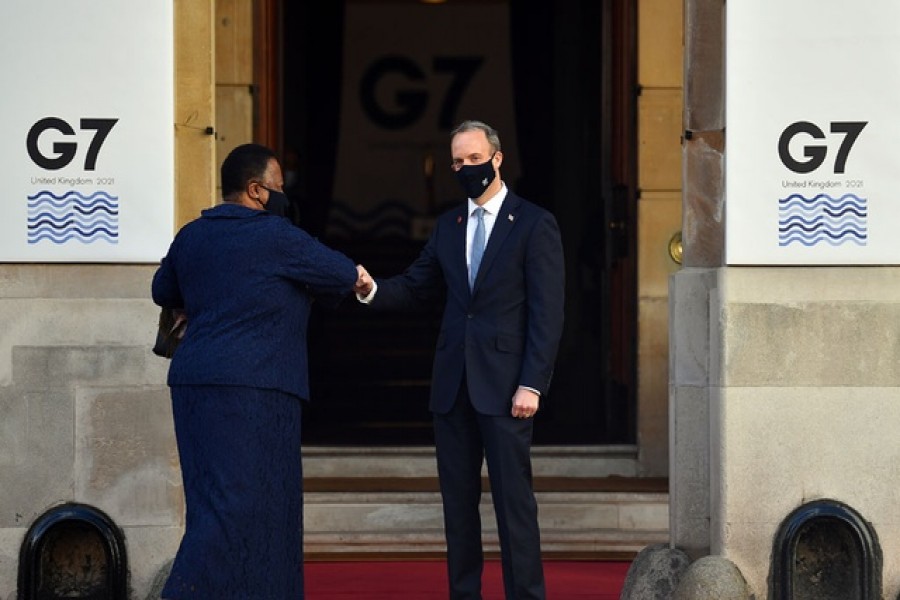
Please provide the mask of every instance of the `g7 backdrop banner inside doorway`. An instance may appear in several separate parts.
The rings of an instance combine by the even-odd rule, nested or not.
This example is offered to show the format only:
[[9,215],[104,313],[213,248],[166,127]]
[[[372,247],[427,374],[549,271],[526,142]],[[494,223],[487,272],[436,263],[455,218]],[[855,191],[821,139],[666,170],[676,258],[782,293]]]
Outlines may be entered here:
[[[336,204],[358,214],[376,214],[388,207],[402,206],[417,216],[431,216],[449,203],[465,201],[450,167],[450,130],[464,119],[483,120],[499,131],[503,152],[502,176],[514,191],[519,173],[513,90],[509,8],[506,3],[450,3],[444,4],[348,2],[346,6],[344,25],[343,76],[335,185]],[[334,234],[342,231],[334,212],[329,226]]]
[[727,3],[726,200],[726,262],[733,265],[805,265],[900,264],[900,89],[900,4],[894,0],[871,0],[850,4],[841,0],[738,0]]
[[0,262],[157,262],[164,254],[173,234],[174,175],[173,154],[173,39],[172,0],[148,2],[123,2],[119,0],[3,0],[0,7],[0,76],[7,89],[0,113],[0,169],[3,185],[0,227]]

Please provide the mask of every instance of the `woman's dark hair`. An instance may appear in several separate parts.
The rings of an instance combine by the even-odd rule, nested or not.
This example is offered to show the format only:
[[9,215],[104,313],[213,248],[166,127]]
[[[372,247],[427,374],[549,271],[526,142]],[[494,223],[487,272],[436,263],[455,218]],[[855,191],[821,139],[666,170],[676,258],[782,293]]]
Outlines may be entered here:
[[233,149],[225,159],[222,164],[220,173],[223,199],[230,199],[245,189],[250,180],[261,180],[270,160],[276,157],[273,151],[265,146],[251,143],[239,146]]

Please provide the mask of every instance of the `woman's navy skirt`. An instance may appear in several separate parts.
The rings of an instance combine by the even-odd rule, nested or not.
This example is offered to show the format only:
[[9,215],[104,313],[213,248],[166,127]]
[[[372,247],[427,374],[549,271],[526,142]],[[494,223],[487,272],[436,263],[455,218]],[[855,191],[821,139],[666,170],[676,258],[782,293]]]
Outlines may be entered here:
[[232,386],[171,386],[173,412],[187,508],[185,532],[162,597],[168,599],[264,600],[303,599],[301,421],[301,402],[297,397],[278,391]]

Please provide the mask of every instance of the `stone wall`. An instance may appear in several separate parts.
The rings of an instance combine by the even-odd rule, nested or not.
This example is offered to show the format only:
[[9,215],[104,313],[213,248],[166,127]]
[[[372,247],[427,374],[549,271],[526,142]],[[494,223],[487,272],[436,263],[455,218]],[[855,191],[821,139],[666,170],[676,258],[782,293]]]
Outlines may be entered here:
[[0,558],[0,599],[15,597],[20,546],[30,525],[45,512],[68,501],[91,505],[108,514],[124,533],[134,596],[142,598],[159,568],[175,554],[183,525],[182,491],[166,380],[167,361],[150,353],[158,312],[149,297],[153,266],[93,265],[0,265],[0,378]]
[[673,353],[671,391],[673,421],[671,509],[672,543],[695,557],[710,554],[726,557],[737,566],[758,598],[765,598],[776,531],[793,510],[813,500],[829,499],[851,506],[875,530],[883,555],[884,597],[895,598],[900,590],[900,509],[895,500],[900,461],[900,445],[894,425],[900,417],[900,271],[893,267],[826,267],[812,268],[730,267],[716,270],[688,269],[674,276],[671,296]]

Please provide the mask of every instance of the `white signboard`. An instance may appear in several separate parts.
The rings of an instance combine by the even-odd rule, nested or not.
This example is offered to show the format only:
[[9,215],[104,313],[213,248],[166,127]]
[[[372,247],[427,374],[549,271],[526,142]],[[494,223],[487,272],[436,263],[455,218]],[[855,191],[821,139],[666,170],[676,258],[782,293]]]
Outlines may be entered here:
[[738,0],[727,3],[726,262],[733,265],[770,264],[816,265],[839,264],[900,264],[900,124],[900,3],[895,0],[869,0],[849,4],[843,0]]
[[173,234],[174,173],[173,156],[173,29],[172,0],[148,2],[124,2],[118,0],[3,0],[0,4],[0,72],[6,91],[0,115],[0,168],[3,184],[3,218],[0,222],[0,262],[156,262],[164,255]]

